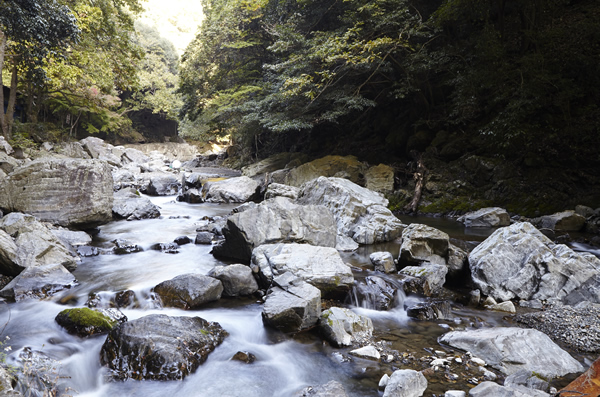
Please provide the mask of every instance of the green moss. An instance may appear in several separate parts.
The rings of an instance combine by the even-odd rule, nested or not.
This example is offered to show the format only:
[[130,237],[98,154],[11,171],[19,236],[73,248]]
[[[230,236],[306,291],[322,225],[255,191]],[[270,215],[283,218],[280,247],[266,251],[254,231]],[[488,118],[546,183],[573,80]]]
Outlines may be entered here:
[[110,318],[99,312],[88,308],[75,308],[73,309],[67,309],[63,310],[60,314],[67,315],[70,320],[77,324],[84,326],[92,326],[94,327],[111,329],[117,324],[117,320],[111,320]]
[[200,331],[203,335],[208,336],[209,334],[209,332],[204,329],[201,329]]

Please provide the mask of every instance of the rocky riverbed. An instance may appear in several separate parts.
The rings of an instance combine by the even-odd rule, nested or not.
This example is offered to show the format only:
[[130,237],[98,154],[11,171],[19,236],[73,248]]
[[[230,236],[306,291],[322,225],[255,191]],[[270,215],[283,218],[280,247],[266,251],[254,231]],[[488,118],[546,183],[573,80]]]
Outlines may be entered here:
[[329,156],[316,162],[288,155],[259,163],[240,172],[213,167],[220,155],[191,156],[189,149],[164,153],[112,146],[92,137],[82,141],[49,147],[24,160],[11,157],[8,149],[0,153],[0,272],[2,276],[0,319],[7,363],[15,374],[0,373],[5,388],[26,395],[33,391],[94,396],[127,395],[336,396],[551,395],[588,367],[596,357],[600,295],[600,260],[591,254],[576,251],[547,237],[551,233],[580,228],[594,219],[595,210],[582,209],[533,219],[511,218],[502,208],[487,208],[454,221],[431,222],[393,215],[382,192],[393,190],[393,171],[384,166],[370,167],[354,159]]

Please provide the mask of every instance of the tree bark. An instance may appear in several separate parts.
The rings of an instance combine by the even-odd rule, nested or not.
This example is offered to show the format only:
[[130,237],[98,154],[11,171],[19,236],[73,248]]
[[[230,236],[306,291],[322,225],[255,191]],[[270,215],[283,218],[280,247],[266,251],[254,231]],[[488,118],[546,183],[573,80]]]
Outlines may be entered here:
[[4,122],[6,126],[5,137],[8,141],[12,136],[12,129],[14,122],[14,113],[17,93],[18,73],[16,61],[17,60],[13,59],[14,65],[13,63],[10,92],[8,104],[5,116],[4,117]]
[[7,39],[5,33],[0,29],[0,84],[2,89],[0,91],[0,102],[1,106],[0,110],[0,128],[5,138],[7,138],[7,133],[8,129],[5,123],[4,98],[4,87],[2,81],[4,62],[6,47]]
[[413,176],[416,183],[415,186],[415,192],[413,198],[410,203],[405,206],[404,210],[409,212],[413,214],[417,212],[418,206],[421,199],[422,191],[425,181],[427,170],[424,165],[423,160],[423,154],[413,153],[413,156],[417,162],[417,168]]

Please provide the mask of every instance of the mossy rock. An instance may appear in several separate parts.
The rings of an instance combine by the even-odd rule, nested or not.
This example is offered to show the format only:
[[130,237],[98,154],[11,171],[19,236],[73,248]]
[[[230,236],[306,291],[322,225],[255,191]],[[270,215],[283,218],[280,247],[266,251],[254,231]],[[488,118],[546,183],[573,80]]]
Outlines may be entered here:
[[100,311],[91,309],[85,307],[81,308],[66,309],[62,311],[56,316],[55,321],[70,333],[83,337],[99,334],[107,333],[120,323],[127,320],[125,316],[119,311],[115,309],[109,309]]

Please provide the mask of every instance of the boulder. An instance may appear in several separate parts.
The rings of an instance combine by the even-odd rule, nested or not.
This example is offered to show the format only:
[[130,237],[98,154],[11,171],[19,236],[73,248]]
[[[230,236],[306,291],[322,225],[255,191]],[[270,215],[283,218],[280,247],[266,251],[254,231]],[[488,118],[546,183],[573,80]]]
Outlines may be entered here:
[[142,252],[143,248],[138,245],[122,239],[117,239],[112,241],[115,245],[112,250],[113,253],[117,255],[125,255],[133,253]]
[[364,173],[367,167],[353,156],[344,156],[331,155],[309,162],[305,163],[291,170],[285,178],[285,184],[299,187],[305,183],[322,176],[325,177],[339,177],[348,179],[355,183],[364,185]]
[[130,188],[137,190],[140,184],[139,180],[143,179],[140,176],[140,169],[135,170],[123,168],[115,168],[112,170],[113,184],[113,189],[115,192],[121,189]]
[[115,217],[130,220],[148,219],[160,217],[160,208],[153,204],[148,198],[140,196],[135,189],[122,189],[114,193],[114,198],[112,211]]
[[369,168],[365,173],[365,187],[370,190],[386,194],[393,192],[394,188],[394,169],[388,165],[380,164],[378,166],[374,166]]
[[399,263],[406,264],[418,264],[424,262],[429,262],[433,264],[446,265],[446,259],[448,256],[449,244],[449,238],[448,234],[429,226],[421,224],[411,224],[402,231],[402,241],[399,256]]
[[326,207],[332,212],[336,222],[338,234],[350,237],[359,244],[371,244],[381,242],[390,241],[400,236],[404,226],[387,208],[388,200],[380,194],[361,187],[347,179],[320,177],[303,184],[297,203],[304,205],[322,205]]
[[223,285],[223,296],[230,296],[228,297],[251,295],[257,291],[258,291],[258,285],[249,266],[241,264],[231,264],[233,265],[219,266],[214,267],[208,274],[208,276],[213,277],[221,281]]
[[248,177],[242,176],[218,181],[207,182],[203,185],[201,193],[206,202],[223,203],[242,203],[254,200],[258,198],[259,183]]
[[151,245],[150,248],[152,250],[159,251],[165,253],[171,254],[175,254],[179,253],[179,246],[176,242],[173,242],[169,243],[156,243]]
[[215,236],[213,233],[206,231],[202,231],[197,233],[194,243],[197,244],[204,244],[208,245],[211,244]]
[[268,199],[276,197],[286,197],[295,200],[297,199],[300,189],[297,187],[290,186],[282,184],[274,183],[270,183],[267,188],[265,195],[265,199]]
[[70,333],[83,337],[100,334],[107,333],[119,324],[128,320],[119,310],[111,308],[107,309],[92,309],[84,307],[80,308],[66,309],[62,311],[56,316],[55,321]]
[[465,227],[501,227],[510,225],[510,216],[506,210],[498,207],[489,207],[487,208],[483,208],[473,212],[469,212],[458,218],[457,221],[464,223]]
[[74,248],[79,246],[88,245],[92,243],[92,237],[85,232],[81,231],[74,231],[60,227],[50,229],[51,233],[55,236],[67,247],[72,247]]
[[557,345],[546,335],[534,329],[511,328],[500,327],[496,328],[486,328],[463,331],[455,331],[447,333],[440,338],[440,342],[448,344],[453,347],[468,351],[474,355],[481,358],[488,364],[506,375],[510,375],[521,370],[526,370],[535,372],[546,378],[560,377],[572,373],[582,372],[583,368],[581,364]]
[[543,379],[539,377],[537,373],[531,371],[523,370],[522,371],[518,371],[510,375],[506,378],[504,382],[504,386],[510,387],[519,386],[523,386],[529,389],[541,390],[546,392],[550,389],[550,385],[548,381]]
[[21,162],[13,157],[1,151],[0,152],[0,170],[3,174],[10,174],[16,169],[21,166],[22,162]]
[[276,286],[270,289],[266,298],[263,309],[262,316],[264,323],[278,329],[283,332],[295,332],[312,327],[317,324],[321,311],[321,292],[315,287],[297,278],[287,276],[281,277],[276,278]]
[[383,396],[384,397],[418,397],[423,395],[427,387],[427,381],[424,375],[420,372],[408,369],[402,369],[394,371],[387,383]]
[[252,267],[258,274],[262,285],[270,285],[272,279],[277,276],[288,272],[318,288],[325,294],[347,292],[353,284],[354,278],[350,267],[344,263],[337,250],[330,247],[318,247],[305,244],[265,244],[254,249],[252,256]]
[[163,282],[154,287],[153,291],[161,298],[162,303],[166,306],[175,307],[185,309],[194,309],[199,307],[208,302],[219,300],[223,291],[223,287],[222,282],[214,278],[198,274],[184,274]]
[[45,264],[26,268],[7,285],[0,291],[0,296],[16,302],[28,299],[43,299],[51,296],[65,289],[70,288],[76,284],[76,279],[65,267],[59,264]]
[[56,158],[47,158],[33,161],[17,169],[6,178],[0,182],[0,208],[10,212],[24,212],[30,214],[43,221],[71,228],[88,228],[109,222],[112,218],[113,192],[113,183],[110,168],[106,162],[95,160],[63,159]]
[[578,231],[582,230],[586,222],[586,218],[578,214],[574,210],[570,210],[550,215],[543,216],[537,219],[539,227],[556,231]]
[[11,236],[7,233],[4,230],[0,229],[0,274],[7,275],[15,276],[19,274],[24,268],[18,264],[18,248],[15,243]]
[[408,266],[400,270],[399,274],[408,276],[404,282],[404,290],[408,293],[418,293],[427,296],[433,296],[441,292],[446,280],[446,275],[449,269],[443,265],[425,263],[419,266]]
[[565,245],[555,244],[529,223],[522,222],[497,230],[469,254],[469,264],[473,281],[484,295],[492,296],[497,300],[504,301],[516,298],[524,299],[557,300],[567,304],[574,304],[583,301],[600,302],[600,259],[590,254],[575,252]]
[[367,345],[367,346],[352,350],[348,353],[350,354],[357,357],[378,361],[381,357],[380,353],[379,352],[375,347],[371,345]]
[[[502,386],[490,381],[486,381],[481,383],[469,391],[469,397],[487,397],[491,396],[498,397],[550,397],[550,394],[537,390],[518,385],[512,386]],[[565,394],[561,394],[562,397]]]
[[131,147],[127,147],[122,149],[123,153],[121,159],[124,164],[132,163],[138,165],[140,165],[148,162],[152,159],[145,154],[141,151],[137,149]]
[[4,137],[5,136],[0,136],[0,150],[7,154],[8,155],[10,155],[14,153],[14,151],[12,147],[6,140]]
[[238,361],[242,362],[246,364],[251,364],[256,361],[256,356],[253,354],[249,352],[245,351],[239,351],[230,359],[233,361]]
[[374,266],[374,270],[386,273],[391,273],[396,272],[396,266],[392,254],[388,252],[375,252],[370,254],[369,259]]
[[110,164],[118,167],[122,165],[121,160],[122,150],[117,149],[112,145],[105,142],[99,138],[90,136],[86,138],[79,141],[85,151],[89,154],[91,158],[105,161]]
[[140,189],[142,192],[151,196],[165,196],[177,194],[181,186],[179,178],[175,174],[164,172],[143,173],[143,185]]
[[[10,256],[16,245],[16,257],[12,257],[12,261],[1,261],[0,273],[14,277],[26,268],[50,264],[60,264],[72,271],[76,269],[78,259],[62,241],[44,224],[36,220],[33,216],[15,212],[7,215],[0,219],[0,228],[5,234],[0,235],[0,240]],[[7,235],[13,238],[14,245],[10,244]]]
[[348,346],[370,340],[373,332],[373,324],[371,319],[365,316],[359,315],[348,309],[336,307],[332,307],[322,312],[319,322],[319,330],[327,340],[335,346],[339,347]]
[[448,256],[446,262],[448,269],[448,278],[459,283],[463,280],[460,279],[464,278],[465,272],[468,268],[468,253],[464,250],[449,242],[448,251]]
[[250,261],[253,249],[263,244],[270,244],[279,242],[298,243],[303,243],[328,247],[336,247],[336,232],[334,218],[328,209],[322,206],[310,205],[304,206],[295,204],[289,199],[278,197],[234,214],[227,219],[227,226],[222,230],[226,241],[220,246],[216,246],[213,250],[214,255],[238,260],[245,263]]
[[160,314],[153,314],[131,321],[126,322],[110,331],[100,351],[100,363],[108,367],[113,377],[120,380],[125,380],[130,378],[138,380],[180,380],[192,373],[206,360],[208,356],[227,336],[227,332],[216,322],[210,322],[198,317],[172,317]]
[[294,397],[348,397],[348,396],[342,384],[336,381],[332,380],[326,384],[317,386],[316,387],[310,386],[297,393],[292,396]]
[[59,153],[69,158],[91,159],[91,157],[85,150],[80,142],[63,142],[54,147],[55,152]]

